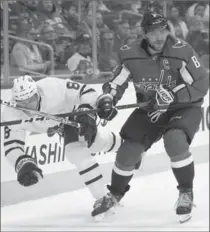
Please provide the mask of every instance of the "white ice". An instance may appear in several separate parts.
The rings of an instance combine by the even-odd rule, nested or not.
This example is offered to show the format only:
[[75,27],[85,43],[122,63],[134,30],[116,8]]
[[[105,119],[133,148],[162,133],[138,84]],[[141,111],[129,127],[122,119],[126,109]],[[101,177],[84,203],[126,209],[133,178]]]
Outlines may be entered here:
[[177,199],[178,193],[176,186],[176,182],[171,171],[168,171],[151,175],[134,178],[131,183],[132,187],[126,196],[122,201],[122,206],[118,208],[115,215],[111,215],[101,222],[96,222],[90,217],[93,201],[94,201],[87,189],[61,194],[55,196],[27,202],[2,208],[1,217],[1,231],[62,231],[142,231],[209,231],[209,163],[196,165],[196,171],[194,193],[195,203],[197,206],[193,211],[193,215],[192,220],[184,224],[179,224],[176,220],[174,205]]

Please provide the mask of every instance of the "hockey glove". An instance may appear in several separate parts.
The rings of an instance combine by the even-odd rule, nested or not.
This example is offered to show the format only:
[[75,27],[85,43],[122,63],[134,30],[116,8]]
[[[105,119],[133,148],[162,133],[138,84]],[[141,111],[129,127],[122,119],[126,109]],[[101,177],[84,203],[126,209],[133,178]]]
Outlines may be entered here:
[[153,108],[154,110],[150,112],[148,112],[148,116],[151,118],[151,122],[154,123],[158,121],[161,115],[167,111],[170,104],[174,102],[175,98],[174,94],[170,91],[166,89],[161,85],[160,85],[156,87],[156,92],[155,101],[153,105]]
[[53,127],[49,127],[47,131],[47,133],[48,137],[52,137],[53,136],[57,133],[60,137],[63,137],[64,135],[64,123],[63,125],[62,123],[58,125]]
[[97,107],[99,110],[98,114],[101,119],[105,119],[109,121],[110,121],[116,116],[118,112],[117,110],[114,106],[113,101],[113,96],[110,94],[103,94],[99,96],[97,100]]
[[[75,116],[73,120],[81,124],[81,128],[79,130],[79,134],[80,136],[84,136],[85,140],[88,144],[88,147],[90,147],[95,138],[97,131],[97,122],[96,124],[97,117],[96,113],[88,113],[90,114],[86,114]],[[77,112],[93,109],[94,108],[87,104],[82,104],[84,105],[80,105],[76,111]]]
[[43,178],[42,170],[39,168],[38,167],[34,159],[31,157],[27,155],[23,155],[18,158],[15,165],[15,169],[17,173],[17,180],[20,184],[21,185],[27,187],[36,184],[39,180]]

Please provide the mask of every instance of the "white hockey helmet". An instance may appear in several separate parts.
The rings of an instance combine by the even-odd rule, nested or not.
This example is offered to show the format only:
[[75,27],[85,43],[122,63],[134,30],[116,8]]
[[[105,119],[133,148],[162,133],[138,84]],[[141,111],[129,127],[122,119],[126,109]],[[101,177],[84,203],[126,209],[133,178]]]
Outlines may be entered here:
[[38,92],[37,88],[37,84],[36,83],[32,78],[32,77],[28,75],[23,75],[25,76],[21,76],[15,79],[14,80],[12,91],[12,94],[13,100],[19,101],[28,99],[32,97],[32,96]]

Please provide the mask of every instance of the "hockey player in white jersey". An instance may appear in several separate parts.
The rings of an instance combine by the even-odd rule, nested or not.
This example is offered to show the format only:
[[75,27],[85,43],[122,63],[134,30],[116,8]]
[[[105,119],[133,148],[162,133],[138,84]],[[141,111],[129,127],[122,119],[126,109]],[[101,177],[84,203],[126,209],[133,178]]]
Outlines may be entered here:
[[[98,97],[98,95],[95,90],[87,85],[75,82],[68,79],[61,79],[48,77],[35,82],[30,76],[26,75],[18,78],[14,80],[14,84],[12,90],[12,97],[11,101],[15,101],[17,106],[54,115],[56,114],[67,113],[100,107],[100,104],[109,104],[109,96],[106,100],[104,95]],[[81,124],[81,130],[67,125],[63,126],[64,136],[65,154],[68,160],[73,164],[75,164],[81,177],[95,199],[98,199],[104,196],[104,186],[103,177],[99,165],[90,154],[101,151],[114,151],[120,146],[121,138],[115,133],[98,129],[96,123],[96,114],[84,114],[73,119]],[[29,186],[37,183],[43,176],[42,171],[33,158],[24,154],[24,150],[26,131],[42,133],[46,133],[51,128],[59,128],[59,122],[51,120],[39,121],[34,120],[33,122],[9,126],[4,127],[4,144],[5,156],[15,169],[17,173],[17,181],[24,186]],[[23,120],[33,117],[38,117],[23,111],[5,106],[2,113],[2,121],[8,121],[20,119]],[[100,111],[98,114],[106,114],[106,111]]]

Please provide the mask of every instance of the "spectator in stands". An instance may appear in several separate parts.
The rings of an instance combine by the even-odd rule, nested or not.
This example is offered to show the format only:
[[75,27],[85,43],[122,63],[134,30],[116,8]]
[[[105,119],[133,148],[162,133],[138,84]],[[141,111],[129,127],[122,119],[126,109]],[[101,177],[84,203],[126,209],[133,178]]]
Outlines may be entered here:
[[[38,37],[38,41],[41,42],[45,43],[51,46],[55,53],[56,49],[56,42],[57,36],[55,30],[51,25],[43,24],[40,28]],[[41,46],[40,45],[40,49],[42,56],[43,60],[50,60],[50,51],[47,47]]]
[[101,12],[102,13],[108,13],[112,11],[107,7],[107,6],[105,2],[100,0],[101,1],[97,1],[98,6],[97,4],[97,10]]
[[130,29],[131,34],[136,34],[137,35],[137,39],[140,40],[143,38],[144,34],[144,32],[142,30],[141,24],[141,20],[139,20],[135,22],[131,25],[131,31]]
[[127,40],[128,35],[130,32],[130,26],[128,22],[129,21],[124,20],[119,22],[118,21],[116,31],[114,45],[114,49],[113,47],[114,52],[118,52],[121,46],[122,47],[125,43],[126,38]]
[[180,25],[176,20],[172,20],[173,24],[174,32],[176,37],[183,40],[186,40],[186,37],[184,37],[184,34],[182,29]]
[[92,56],[91,52],[92,52],[91,42],[91,38],[87,35],[83,34],[85,35],[83,35],[77,39],[76,43],[77,43],[76,49],[76,53],[71,56],[68,60],[67,62],[67,66],[71,74],[75,74],[78,75],[83,74],[86,76],[86,80],[88,79],[92,79],[93,75],[93,67]]
[[[66,67],[66,63],[69,57],[70,57],[75,53],[74,38],[69,34],[57,36],[54,29],[51,25],[43,25],[40,31],[39,40],[40,41],[46,43],[52,47],[54,51],[54,55],[55,67],[57,69],[65,69]],[[50,60],[50,51],[47,47],[41,46],[40,49],[44,60]]]
[[202,21],[200,21],[200,17],[198,16],[193,16],[195,17],[191,17],[191,19],[188,36],[187,37],[186,39],[187,41],[194,49],[198,54],[200,56],[204,55],[205,54],[209,54],[209,26],[204,27],[204,25]]
[[97,11],[96,14],[96,25],[100,32],[100,33],[107,29],[109,29],[107,25],[104,23],[103,16],[101,12]]
[[199,2],[195,4],[194,4],[188,8],[187,15],[187,17],[198,16],[199,16],[202,21],[208,22],[209,20],[209,2],[207,2],[207,4],[203,2]]
[[114,41],[114,34],[111,30],[107,29],[101,33],[101,48],[99,53],[98,62],[100,71],[112,71],[115,66],[117,65],[118,61],[118,54],[113,51]]
[[125,44],[130,44],[136,42],[138,39],[137,35],[132,33],[130,33],[125,41]]
[[[99,0],[97,1],[96,2],[96,11],[98,11],[102,13],[110,12],[110,10],[103,1]],[[88,1],[86,4],[85,9],[87,12],[92,11],[92,1]]]
[[40,23],[38,16],[38,5],[39,1],[37,0],[19,0],[21,1],[17,1],[14,5],[13,3],[12,12],[12,17],[10,17],[11,20],[17,17],[17,20],[21,20],[23,19],[32,27],[36,29],[39,27]]
[[197,15],[201,17],[201,19],[203,19],[205,15],[205,11],[207,7],[208,6],[204,3],[201,2],[197,4],[194,9],[194,15],[196,16]]
[[180,15],[180,11],[179,7],[175,6],[171,6],[169,13],[169,17],[168,18],[170,24],[171,22],[171,26],[175,27],[174,28],[175,34],[178,38],[186,39],[188,33],[188,29],[187,25]]
[[[51,62],[49,61],[44,61],[38,46],[37,45],[26,42],[17,41],[14,46],[11,53],[11,65],[18,68],[18,70],[24,73],[48,73],[51,67]],[[33,40],[34,38],[34,33],[33,28],[31,29],[29,24],[29,28],[26,29],[26,26],[24,22],[20,22],[18,26],[19,26],[19,29],[20,33],[18,36],[29,40]]]
[[41,0],[43,1],[39,1],[39,10],[40,12],[39,16],[39,20],[44,23],[50,25],[54,28],[57,35],[68,34],[69,32],[69,31],[66,25],[65,27],[65,22],[63,18],[60,14],[58,10],[56,9],[56,5],[50,0]]
[[130,8],[133,13],[135,13],[139,14],[139,11],[141,7],[142,6],[141,1],[137,0],[133,1],[132,1],[130,5]]
[[[79,39],[83,37],[83,35],[88,35],[91,39],[92,37],[92,26],[93,20],[92,11],[90,11],[86,13],[85,17],[80,23],[78,27],[77,33],[76,34],[76,38]],[[97,46],[100,47],[100,31],[98,27],[96,25],[96,32],[97,42]]]
[[[2,78],[3,78],[4,68],[4,45],[3,36],[3,32],[1,29],[0,40],[0,65]],[[8,47],[9,51],[9,55],[10,54],[12,50],[15,43],[15,41],[13,39],[9,38],[9,44],[8,42],[9,49]],[[9,35],[13,35],[14,37],[14,32],[12,31],[8,31],[9,33]]]
[[127,2],[127,5],[125,9],[121,11],[120,10],[119,16],[119,20],[128,20],[129,22],[129,23],[133,20],[141,20],[142,16],[139,11],[141,7],[141,4],[138,0],[136,1]]
[[55,56],[56,68],[58,69],[62,69],[66,68],[66,64],[68,59],[76,52],[76,49],[74,45],[74,38],[70,35],[72,34],[65,34],[59,37],[59,41],[56,43]]
[[8,29],[15,34],[19,33],[17,31],[18,27],[17,24],[18,26],[19,17],[15,16],[9,16],[9,25]]
[[204,26],[203,22],[200,20],[200,16],[191,16],[193,17],[188,17],[188,26],[189,30],[202,30]]
[[53,44],[57,38],[57,35],[55,30],[51,25],[43,24],[40,28],[38,37],[39,39],[39,41],[41,41],[50,45],[54,45]]
[[79,24],[79,16],[77,12],[77,6],[74,2],[68,1],[63,1],[61,5],[63,16],[67,23],[69,31],[71,32],[75,32],[75,36],[76,36],[76,32]]
[[163,5],[162,4],[164,3],[159,0],[155,0],[153,1],[147,1],[149,2],[149,6],[148,6],[150,11],[157,12],[155,13],[163,14]]

